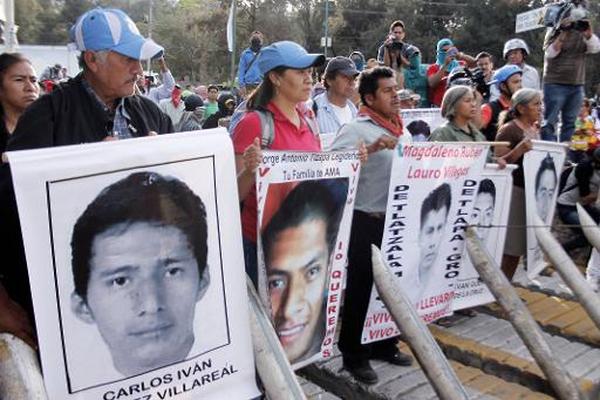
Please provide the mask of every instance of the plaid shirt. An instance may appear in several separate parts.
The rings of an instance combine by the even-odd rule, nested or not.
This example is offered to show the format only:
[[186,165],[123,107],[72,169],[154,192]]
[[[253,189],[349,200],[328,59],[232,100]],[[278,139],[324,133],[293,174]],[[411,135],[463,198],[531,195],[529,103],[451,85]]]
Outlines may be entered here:
[[119,139],[126,139],[132,137],[131,130],[130,117],[124,106],[124,99],[122,98],[118,100],[118,104],[115,110],[111,110],[100,98],[92,88],[87,80],[83,79],[82,84],[91,97],[96,100],[97,104],[109,117],[113,122],[112,129],[107,130],[107,136],[113,136]]

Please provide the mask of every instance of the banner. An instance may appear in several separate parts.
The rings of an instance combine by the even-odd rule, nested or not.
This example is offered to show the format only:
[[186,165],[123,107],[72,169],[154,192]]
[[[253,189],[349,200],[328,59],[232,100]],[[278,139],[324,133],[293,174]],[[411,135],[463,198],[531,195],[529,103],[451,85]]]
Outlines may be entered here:
[[259,292],[271,310],[274,327],[289,360],[295,369],[331,356],[341,300],[345,266],[355,195],[360,169],[360,163],[357,152],[303,153],[263,151],[263,160],[257,171]]
[[407,109],[401,110],[401,117],[403,121],[404,132],[412,135],[414,142],[426,141],[430,134],[434,130],[445,123],[446,119],[441,116],[441,112],[439,108],[426,108],[422,109]]
[[229,52],[233,52],[234,50],[235,42],[234,44],[235,38],[236,10],[235,0],[232,0],[228,16],[226,28],[227,47]]
[[250,333],[235,170],[231,142],[224,129],[199,134],[194,132],[126,140],[7,153],[11,165],[29,272],[45,385],[50,400],[189,399],[253,398],[259,394],[255,384],[254,362]]
[[520,33],[544,27],[543,23],[544,21],[544,14],[546,9],[544,6],[540,8],[517,14],[515,21],[515,33]]
[[[384,232],[381,248],[384,259],[423,320],[428,323],[452,313],[453,286],[455,279],[460,278],[466,227],[470,221],[478,184],[484,165],[489,146],[485,144],[428,142],[409,145],[398,145],[392,168]],[[363,331],[362,343],[374,342],[396,336],[400,333],[373,286],[373,288]]]
[[543,253],[538,243],[533,226],[535,226],[534,213],[538,215],[544,224],[550,227],[552,224],[558,192],[559,179],[565,159],[565,153],[566,145],[544,141],[533,141],[533,149],[524,154],[523,163],[525,182],[525,192],[527,232],[527,276],[533,280],[546,266]]
[[[473,207],[471,225],[476,226],[477,235],[497,264],[501,265],[506,235],[508,218],[511,204],[512,184],[513,186],[512,172],[516,169],[516,165],[509,165],[503,169],[499,169],[497,164],[487,164],[479,180],[479,184]],[[454,283],[453,311],[473,307],[491,302],[495,300],[485,284],[481,280],[470,259],[465,248],[460,276]]]

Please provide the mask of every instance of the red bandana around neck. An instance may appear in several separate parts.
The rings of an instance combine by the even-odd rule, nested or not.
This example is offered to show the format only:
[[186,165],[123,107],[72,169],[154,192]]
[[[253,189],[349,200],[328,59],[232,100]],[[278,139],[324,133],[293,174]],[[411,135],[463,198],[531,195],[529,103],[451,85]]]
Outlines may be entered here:
[[390,132],[394,137],[400,137],[403,133],[403,124],[400,115],[396,115],[393,120],[388,119],[369,107],[362,104],[359,109],[359,116],[368,116],[376,123]]

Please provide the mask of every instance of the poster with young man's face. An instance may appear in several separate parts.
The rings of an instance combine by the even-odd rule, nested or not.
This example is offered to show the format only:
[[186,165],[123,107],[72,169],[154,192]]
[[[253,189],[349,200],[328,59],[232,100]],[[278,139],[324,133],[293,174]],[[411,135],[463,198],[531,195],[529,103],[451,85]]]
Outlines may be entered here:
[[[526,219],[528,227],[536,226],[534,214],[538,217],[544,225],[551,227],[558,193],[559,180],[566,154],[565,145],[543,141],[534,141],[532,150],[524,154],[523,164],[525,180]],[[543,252],[539,245],[533,228],[527,228],[527,274],[530,279],[535,278],[546,266]]]
[[414,142],[423,142],[427,140],[433,130],[444,124],[447,121],[442,116],[439,108],[429,108],[425,109],[405,109],[401,110],[401,116],[403,121],[404,131],[406,133],[410,133]]
[[360,164],[356,152],[308,153],[272,152],[263,152],[263,162],[258,170],[258,234],[259,290],[269,307],[274,329],[292,366],[298,368],[331,355],[341,297],[344,267],[354,199]]
[[[495,164],[487,164],[480,178],[478,187],[473,206],[470,223],[475,229],[478,237],[500,267],[503,254],[512,189],[512,173],[517,166],[509,165],[501,169]],[[454,311],[492,302],[494,298],[483,281],[479,277],[465,248],[461,274],[454,284],[454,292],[453,307]]]
[[[209,133],[205,136],[184,135],[69,147],[10,154],[31,282],[45,383],[50,399],[118,399],[132,387],[145,387],[145,395],[158,398],[220,398],[231,395],[237,398],[251,398],[257,394],[246,306],[245,285],[239,234],[239,219],[233,218],[237,207],[231,193],[236,192],[235,175],[230,160],[231,145],[223,135]],[[135,149],[136,159],[129,156]]]
[[[423,320],[428,323],[451,314],[455,280],[461,277],[465,231],[470,222],[480,178],[488,149],[488,145],[478,144],[430,143],[414,143],[407,145],[398,145],[393,163],[381,252],[387,265]],[[383,340],[400,334],[374,285],[362,333],[362,343],[368,343]]]

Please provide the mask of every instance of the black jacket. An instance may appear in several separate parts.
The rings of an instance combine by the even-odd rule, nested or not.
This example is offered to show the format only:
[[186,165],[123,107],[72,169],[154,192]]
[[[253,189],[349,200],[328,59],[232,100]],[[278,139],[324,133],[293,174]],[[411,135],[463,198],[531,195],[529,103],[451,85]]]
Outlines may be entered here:
[[[112,119],[83,86],[81,74],[67,82],[56,87],[50,94],[43,96],[30,106],[21,117],[14,132],[9,140],[7,150],[18,150],[102,141],[112,130]],[[153,101],[142,96],[135,95],[125,98],[125,109],[131,118],[132,132],[133,137],[146,136],[151,130],[160,133],[174,132],[170,118],[163,113]]]
[[[31,105],[21,117],[14,132],[8,140],[7,151],[39,148],[102,141],[112,129],[112,121],[108,114],[83,86],[80,75],[54,88],[52,93],[43,96]],[[31,301],[26,264],[17,209],[9,166],[4,164],[0,166],[0,236],[0,249],[3,261],[0,265],[0,281],[5,287],[12,299],[24,306],[32,317]],[[125,108],[131,119],[132,135],[136,137],[145,136],[151,131],[161,134],[173,132],[171,120],[150,100],[141,96],[125,97]]]

